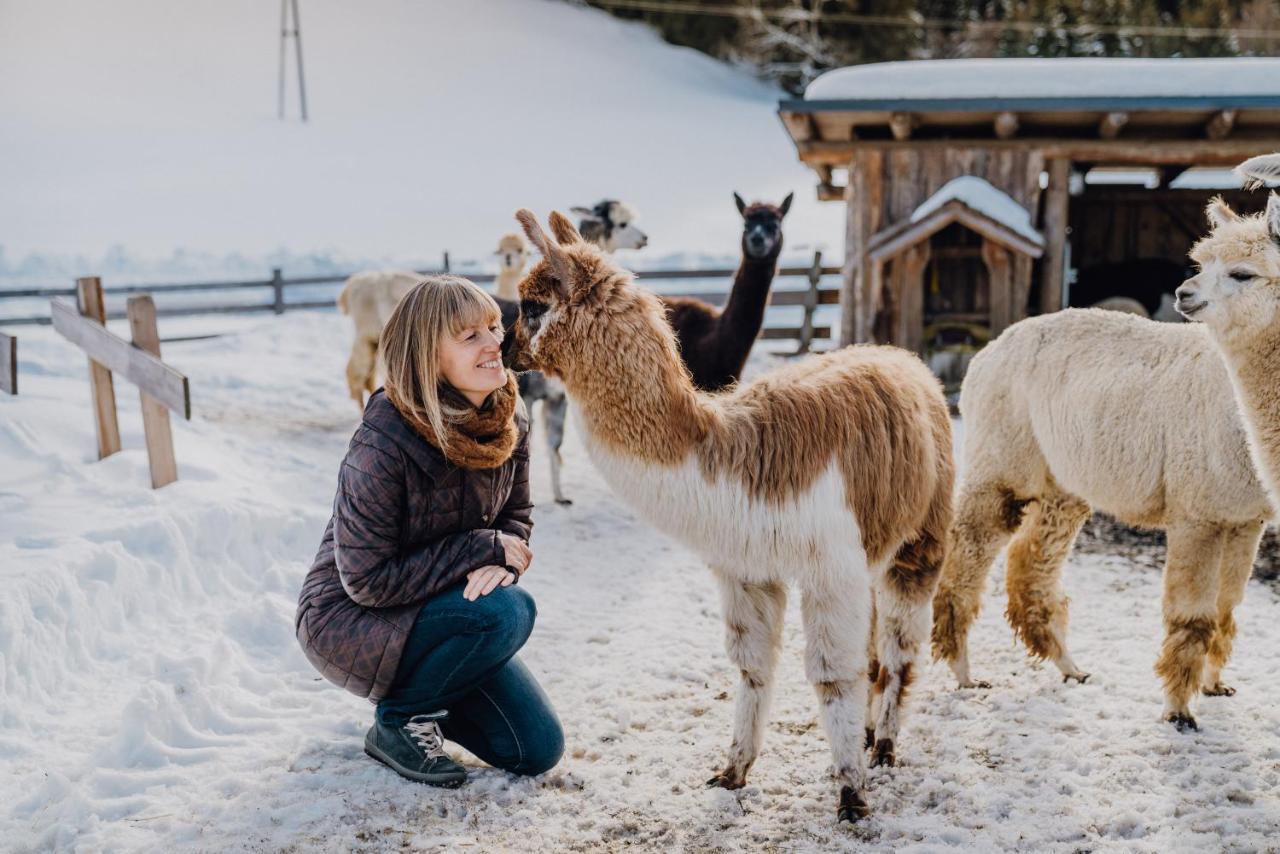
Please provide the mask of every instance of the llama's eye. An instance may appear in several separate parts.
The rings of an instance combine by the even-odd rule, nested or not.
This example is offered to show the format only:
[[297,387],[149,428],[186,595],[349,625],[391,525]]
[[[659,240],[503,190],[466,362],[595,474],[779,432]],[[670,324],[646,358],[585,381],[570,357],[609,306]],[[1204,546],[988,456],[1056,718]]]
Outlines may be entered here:
[[625,229],[627,227],[627,223],[623,222],[625,223],[619,223],[617,227],[621,229]]
[[1256,278],[1255,274],[1245,271],[1232,271],[1229,275],[1230,278],[1238,282],[1246,282]]

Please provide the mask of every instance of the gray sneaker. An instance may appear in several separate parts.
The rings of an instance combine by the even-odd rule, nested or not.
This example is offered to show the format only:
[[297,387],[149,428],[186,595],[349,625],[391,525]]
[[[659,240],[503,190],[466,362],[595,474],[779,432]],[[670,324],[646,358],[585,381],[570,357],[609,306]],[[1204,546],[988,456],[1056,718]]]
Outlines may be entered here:
[[392,728],[376,722],[365,736],[365,753],[385,764],[407,779],[431,785],[451,788],[460,786],[466,781],[466,770],[451,759],[443,749],[444,740],[438,722],[447,717],[447,711],[413,716],[402,728]]

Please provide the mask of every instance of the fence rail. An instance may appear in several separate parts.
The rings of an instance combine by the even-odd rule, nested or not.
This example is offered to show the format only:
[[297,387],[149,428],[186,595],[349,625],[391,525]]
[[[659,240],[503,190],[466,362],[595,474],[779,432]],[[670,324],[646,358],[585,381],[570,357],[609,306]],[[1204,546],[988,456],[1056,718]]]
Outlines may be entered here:
[[[168,317],[261,312],[281,314],[286,311],[334,308],[333,298],[289,301],[285,298],[291,288],[341,284],[351,274],[285,278],[278,267],[269,278],[238,281],[207,281],[183,283],[127,284],[102,287],[104,297],[140,294],[185,294],[248,291],[258,289],[270,292],[270,301],[239,304],[199,305],[159,309],[156,316]],[[775,281],[800,278],[807,281],[804,289],[778,289],[773,292],[770,304],[774,306],[802,306],[805,310],[805,324],[798,328],[766,328],[764,335],[770,338],[801,338],[806,347],[808,338],[829,330],[812,327],[812,311],[818,305],[839,304],[839,288],[821,287],[821,277],[840,273],[840,267],[821,266],[821,253],[815,253],[814,263],[806,267],[784,267],[779,269]],[[697,270],[672,269],[640,271],[636,274],[642,283],[669,281],[700,281],[732,278],[736,271],[730,267]],[[9,300],[76,297],[76,287],[38,287],[12,290],[0,290],[0,308]],[[0,317],[0,326],[45,325],[53,322],[49,313],[15,317]],[[728,297],[727,290],[710,292],[663,292],[663,296],[691,296],[716,304],[722,304]],[[463,273],[472,281],[484,285],[493,283],[497,276],[490,273]],[[108,312],[107,319],[124,319],[127,315],[124,310]],[[441,270],[421,270],[422,275],[438,274]]]

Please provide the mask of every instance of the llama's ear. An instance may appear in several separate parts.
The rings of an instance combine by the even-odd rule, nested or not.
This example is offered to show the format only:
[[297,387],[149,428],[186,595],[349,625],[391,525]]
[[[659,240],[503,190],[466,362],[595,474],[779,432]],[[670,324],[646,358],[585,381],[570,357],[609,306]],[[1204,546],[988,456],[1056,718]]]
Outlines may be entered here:
[[788,194],[779,206],[780,216],[785,217],[790,207],[793,200],[794,193],[788,193]]
[[549,223],[556,240],[563,246],[582,242],[582,237],[571,221],[563,214],[558,211],[553,211],[550,216]]
[[1210,200],[1206,210],[1206,216],[1214,229],[1239,220],[1239,216],[1234,212],[1220,196],[1216,196]]
[[733,194],[737,209],[741,215],[745,215],[746,204],[741,196],[736,192]]
[[1269,181],[1280,181],[1280,153],[1257,156],[1249,159],[1235,167],[1234,173],[1244,181],[1246,189],[1255,189],[1259,188]]
[[1280,245],[1280,193],[1273,191],[1269,195],[1266,210],[1266,220],[1271,237],[1276,244]]
[[569,261],[562,248],[546,235],[535,216],[530,210],[522,208],[516,212],[516,217],[530,241],[549,263],[553,276],[558,283],[561,295],[567,295],[570,269]]

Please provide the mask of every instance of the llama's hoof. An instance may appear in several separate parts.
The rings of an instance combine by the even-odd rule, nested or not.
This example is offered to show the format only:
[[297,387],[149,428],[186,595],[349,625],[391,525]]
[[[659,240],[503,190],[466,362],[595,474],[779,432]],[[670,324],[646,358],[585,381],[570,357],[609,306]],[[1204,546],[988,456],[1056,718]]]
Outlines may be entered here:
[[1073,679],[1080,685],[1084,685],[1092,674],[1079,671],[1071,673],[1067,673],[1063,675],[1063,683],[1065,684]]
[[873,755],[870,763],[872,767],[877,767],[882,766],[893,767],[896,761],[895,750],[895,745],[893,739],[883,738],[875,742]]
[[734,790],[741,789],[745,784],[745,775],[736,774],[731,769],[717,774],[706,782],[705,786],[708,788],[713,788],[717,787],[729,790]]
[[963,689],[992,689],[992,684],[984,680],[974,680],[970,679],[958,683],[958,688]]
[[1228,697],[1236,695],[1236,689],[1221,683],[1216,683],[1211,686],[1206,686],[1201,690],[1205,696],[1224,696]]
[[1198,731],[1198,726],[1194,718],[1188,713],[1170,712],[1165,717],[1165,721],[1172,723],[1179,732]]
[[566,498],[562,497],[554,499],[556,503],[563,506],[569,506],[573,504],[573,500]]
[[875,729],[867,726],[865,729],[865,744],[864,749],[871,749],[875,744]]
[[840,793],[840,802],[837,816],[839,822],[848,822],[853,823],[867,817],[870,813],[869,807],[861,794],[849,786],[842,786]]

